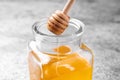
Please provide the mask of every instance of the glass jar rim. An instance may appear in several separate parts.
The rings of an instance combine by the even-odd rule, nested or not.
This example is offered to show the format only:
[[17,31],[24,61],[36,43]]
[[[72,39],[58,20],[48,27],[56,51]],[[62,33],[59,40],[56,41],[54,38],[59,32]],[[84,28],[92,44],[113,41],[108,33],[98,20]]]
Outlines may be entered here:
[[[75,24],[78,27],[80,28],[75,32],[73,34],[65,34],[65,35],[48,35],[48,34],[43,33],[38,30],[37,26],[38,27],[37,25],[40,24],[39,26],[43,25],[43,23],[41,23],[42,21],[46,21],[47,18],[43,18],[43,19],[41,19],[39,22],[37,22],[35,24],[33,24],[32,28],[34,33],[36,33],[37,35],[45,36],[45,37],[56,37],[59,38],[59,37],[71,37],[71,36],[81,36],[83,33],[84,32],[84,27],[85,27],[84,23],[82,21],[79,20],[74,18],[72,18],[70,19],[69,23],[72,23]],[[82,29],[82,32],[81,29]],[[41,24],[40,23],[41,23]]]

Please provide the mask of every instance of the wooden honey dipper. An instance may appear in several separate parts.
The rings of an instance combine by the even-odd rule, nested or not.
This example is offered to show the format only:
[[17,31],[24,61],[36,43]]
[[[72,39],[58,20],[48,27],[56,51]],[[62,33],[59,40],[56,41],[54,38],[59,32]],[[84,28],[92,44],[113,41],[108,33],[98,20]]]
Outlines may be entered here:
[[74,0],[68,0],[68,1],[63,9],[63,11],[57,10],[58,11],[54,11],[56,12],[52,14],[52,16],[48,19],[48,23],[47,24],[48,30],[49,30],[53,33],[57,35],[58,35],[62,34],[67,27],[68,27],[69,19],[70,19],[68,15],[67,14],[71,7],[74,2]]

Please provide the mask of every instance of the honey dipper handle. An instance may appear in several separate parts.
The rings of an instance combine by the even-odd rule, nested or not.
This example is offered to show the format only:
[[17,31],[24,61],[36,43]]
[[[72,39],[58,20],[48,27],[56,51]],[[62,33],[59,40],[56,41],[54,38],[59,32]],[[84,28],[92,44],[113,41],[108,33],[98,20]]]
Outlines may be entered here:
[[68,0],[68,1],[63,9],[63,13],[67,14],[73,4],[75,0]]

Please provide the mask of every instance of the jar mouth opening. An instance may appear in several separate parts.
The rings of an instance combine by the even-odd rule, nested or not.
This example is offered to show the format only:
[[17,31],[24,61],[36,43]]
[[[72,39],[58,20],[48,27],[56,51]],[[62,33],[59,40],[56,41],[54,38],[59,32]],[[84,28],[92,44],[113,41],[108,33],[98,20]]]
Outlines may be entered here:
[[[41,36],[50,37],[58,37],[56,38],[62,37],[66,37],[77,36],[81,36],[83,34],[84,30],[84,25],[85,27],[84,23],[79,20],[72,18],[70,19],[69,23],[68,28],[72,26],[76,28],[76,30],[74,31],[68,31],[67,33],[67,29],[65,33],[65,31],[60,35],[56,35],[51,32],[47,29],[47,21],[49,19],[45,18],[44,18],[42,19],[38,22],[35,23],[32,27],[34,33]],[[42,30],[41,28],[43,25],[45,29],[46,28],[45,30]],[[46,30],[47,30],[48,33],[46,33]],[[71,30],[73,29],[68,29]],[[44,31],[45,31],[45,32],[44,33]]]

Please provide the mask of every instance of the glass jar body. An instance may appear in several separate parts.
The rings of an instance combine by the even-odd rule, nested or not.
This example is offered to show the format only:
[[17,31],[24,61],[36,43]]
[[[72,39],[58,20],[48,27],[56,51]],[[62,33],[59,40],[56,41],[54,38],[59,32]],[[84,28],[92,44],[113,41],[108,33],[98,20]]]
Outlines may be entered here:
[[[67,34],[71,32],[67,32],[61,36],[50,35],[42,34],[46,32],[43,32],[37,35],[36,31],[34,32],[35,36],[35,40],[30,42],[29,46],[30,52],[28,56],[29,69],[30,75],[30,80],[92,80],[93,60],[93,56],[92,52],[86,45],[81,42],[81,37],[83,30],[83,26],[84,26],[80,21],[76,20],[71,20],[71,21],[70,25],[72,23],[76,24],[71,26],[75,27],[74,26],[76,25],[79,28],[75,29],[74,29],[73,33],[70,35]],[[40,24],[39,26],[35,24],[33,30],[35,30],[35,26],[36,27],[40,27]],[[73,29],[68,29],[68,31],[71,30]],[[38,29],[40,28],[36,28]]]

